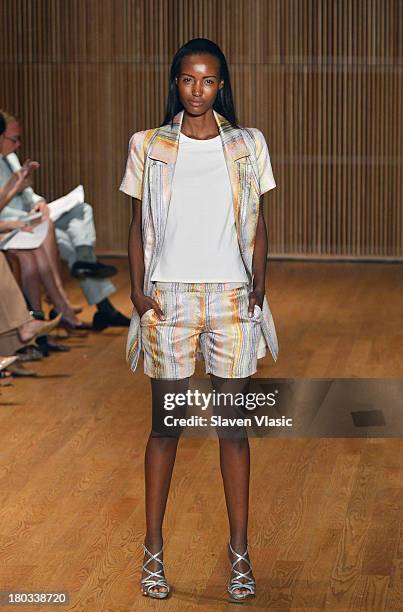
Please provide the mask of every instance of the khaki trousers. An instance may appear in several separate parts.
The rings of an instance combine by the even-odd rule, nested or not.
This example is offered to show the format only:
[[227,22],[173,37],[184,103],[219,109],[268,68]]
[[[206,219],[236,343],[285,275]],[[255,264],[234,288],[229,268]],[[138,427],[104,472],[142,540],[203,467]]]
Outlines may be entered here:
[[32,319],[27,309],[25,301],[20,289],[17,284],[7,262],[5,255],[0,252],[0,355],[11,355],[24,345],[19,338],[17,328]]

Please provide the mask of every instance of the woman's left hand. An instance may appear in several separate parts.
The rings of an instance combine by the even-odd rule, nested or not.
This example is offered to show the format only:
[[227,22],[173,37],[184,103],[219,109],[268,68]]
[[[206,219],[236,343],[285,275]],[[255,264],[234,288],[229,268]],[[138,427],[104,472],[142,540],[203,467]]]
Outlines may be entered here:
[[252,317],[254,312],[254,307],[256,303],[261,309],[263,308],[264,292],[257,290],[253,290],[249,295],[248,317]]
[[46,220],[49,219],[50,211],[48,206],[45,200],[39,200],[41,201],[37,202],[33,209],[34,212],[40,212],[42,215],[42,220]]

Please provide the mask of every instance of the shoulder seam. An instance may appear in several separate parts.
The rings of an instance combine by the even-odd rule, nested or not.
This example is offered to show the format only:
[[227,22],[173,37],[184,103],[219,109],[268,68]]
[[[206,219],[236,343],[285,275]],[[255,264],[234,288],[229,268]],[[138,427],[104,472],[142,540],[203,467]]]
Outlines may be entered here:
[[149,135],[145,146],[145,158],[147,158],[150,148],[158,134],[159,128],[152,128],[148,130],[145,131],[150,134]]

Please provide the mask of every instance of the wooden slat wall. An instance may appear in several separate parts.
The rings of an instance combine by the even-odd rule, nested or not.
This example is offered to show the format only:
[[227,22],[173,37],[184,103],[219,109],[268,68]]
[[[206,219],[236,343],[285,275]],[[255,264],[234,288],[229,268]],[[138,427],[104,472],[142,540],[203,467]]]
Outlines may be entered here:
[[268,140],[277,187],[265,197],[271,256],[403,258],[402,169],[402,81],[403,3],[397,0],[0,0],[1,33],[0,44],[0,106],[21,116],[25,129],[22,157],[30,156],[42,162],[35,189],[51,200],[82,181],[89,202],[95,207],[99,251],[126,253],[130,200],[117,191],[126,159],[128,138],[132,132],[161,124],[170,62],[175,50],[189,38],[203,35],[216,41],[226,53],[230,66],[240,124],[260,127]]

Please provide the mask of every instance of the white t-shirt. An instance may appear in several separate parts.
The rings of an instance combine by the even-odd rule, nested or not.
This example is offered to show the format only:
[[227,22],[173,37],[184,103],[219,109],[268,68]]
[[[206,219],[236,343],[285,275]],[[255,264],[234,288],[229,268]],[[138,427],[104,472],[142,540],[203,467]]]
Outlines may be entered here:
[[248,282],[247,274],[241,257],[236,231],[232,192],[221,139],[219,135],[209,140],[197,140],[180,133],[178,155],[175,168],[162,252],[151,279],[153,281],[204,282]]

